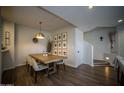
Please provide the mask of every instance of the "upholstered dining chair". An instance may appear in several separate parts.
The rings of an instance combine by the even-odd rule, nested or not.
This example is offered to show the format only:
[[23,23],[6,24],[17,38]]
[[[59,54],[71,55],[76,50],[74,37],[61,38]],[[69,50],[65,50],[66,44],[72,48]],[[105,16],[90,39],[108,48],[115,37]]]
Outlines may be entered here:
[[26,62],[28,72],[30,69],[31,71],[32,61],[32,57],[28,56],[26,58]]
[[57,67],[57,74],[58,72],[60,64],[61,66],[62,64],[65,71],[65,65],[64,60],[60,60],[62,61],[59,61],[56,63]]
[[32,61],[32,66],[33,70],[35,73],[35,84],[37,81],[37,72],[41,71],[45,69],[48,69],[48,66],[46,65],[37,63],[33,57],[32,59],[31,63]]

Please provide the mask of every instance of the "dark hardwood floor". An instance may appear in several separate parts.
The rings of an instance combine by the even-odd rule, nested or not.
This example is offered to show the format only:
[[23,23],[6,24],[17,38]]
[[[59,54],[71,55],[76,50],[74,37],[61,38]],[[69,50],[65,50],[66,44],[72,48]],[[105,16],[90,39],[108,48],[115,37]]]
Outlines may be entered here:
[[38,73],[38,80],[36,84],[34,82],[34,77],[30,75],[30,74],[27,70],[26,66],[17,67],[15,70],[9,70],[4,72],[3,75],[3,79],[2,83],[5,84],[13,84],[19,86],[17,85],[26,86],[34,85],[43,86],[100,86],[115,86],[120,84],[117,84],[116,71],[114,68],[108,66],[96,67],[91,67],[87,65],[81,65],[81,66],[75,69],[76,68],[73,68],[66,66],[66,70],[65,72],[61,65],[58,75],[57,73],[50,76],[49,78],[45,76],[44,72],[46,71]]

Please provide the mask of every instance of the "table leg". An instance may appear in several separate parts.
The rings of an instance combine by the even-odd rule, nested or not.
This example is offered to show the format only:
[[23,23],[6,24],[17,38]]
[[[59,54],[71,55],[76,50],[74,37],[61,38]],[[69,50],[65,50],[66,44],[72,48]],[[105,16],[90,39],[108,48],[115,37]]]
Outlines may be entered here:
[[48,66],[47,73],[47,77],[49,77],[49,64],[46,65]]
[[57,72],[56,67],[56,63],[53,63],[53,64],[52,68],[50,64],[47,64],[48,68],[46,74],[47,72],[46,76],[48,77],[52,74],[56,73]]
[[53,69],[55,74],[57,72],[56,65],[55,61],[54,63],[54,68]]

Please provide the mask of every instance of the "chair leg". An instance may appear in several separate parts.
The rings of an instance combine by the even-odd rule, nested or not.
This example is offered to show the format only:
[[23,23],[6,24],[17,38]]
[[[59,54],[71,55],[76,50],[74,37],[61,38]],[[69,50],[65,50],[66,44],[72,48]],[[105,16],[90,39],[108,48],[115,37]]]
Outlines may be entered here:
[[30,69],[30,67],[28,63],[27,65],[27,71],[31,70]]
[[122,85],[123,87],[124,83],[124,75],[122,71],[121,73],[121,78],[120,85]]
[[119,84],[120,79],[119,75],[120,77],[120,68],[118,66],[117,71],[117,81]]
[[29,65],[27,61],[26,62],[27,72],[28,70]]
[[66,70],[65,65],[63,62],[63,66],[64,70]]
[[59,65],[56,65],[57,70],[57,74],[59,71]]
[[33,69],[31,65],[30,67],[30,73],[32,77],[33,75]]
[[45,70],[46,74],[46,75],[44,76],[49,77],[49,70],[47,69]]
[[35,83],[37,83],[37,71],[35,71]]

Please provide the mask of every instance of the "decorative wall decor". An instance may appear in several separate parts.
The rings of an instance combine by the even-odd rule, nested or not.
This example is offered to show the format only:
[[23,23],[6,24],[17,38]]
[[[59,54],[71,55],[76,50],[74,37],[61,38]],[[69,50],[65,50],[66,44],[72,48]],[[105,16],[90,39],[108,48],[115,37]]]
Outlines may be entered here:
[[10,32],[5,32],[5,42],[6,46],[10,45]]
[[67,32],[63,32],[65,33],[61,33],[59,34],[54,36],[53,39],[54,37],[53,48],[53,53],[52,51],[53,55],[63,56],[67,56]]
[[111,52],[112,52],[115,46],[113,45],[115,45],[116,33],[117,32],[111,32],[109,33],[109,37],[111,48]]
[[62,40],[67,40],[67,33],[65,32],[66,33],[62,33]]
[[104,38],[101,36],[100,37],[100,41],[103,41]]
[[58,50],[58,56],[62,56],[62,51],[60,50],[62,49]]
[[67,48],[67,41],[63,41],[62,44],[62,48],[65,48],[63,49]]
[[62,35],[60,34],[58,34],[58,41],[61,41],[62,39]]
[[54,41],[57,41],[57,35],[54,36]]
[[51,53],[52,47],[52,42],[49,37],[47,45],[47,52],[50,53]]
[[62,43],[60,42],[58,42],[58,48],[62,48]]
[[55,43],[53,45],[55,46],[53,46],[55,50],[56,48],[57,50],[57,42],[53,42]]
[[62,56],[67,56],[67,50],[62,50]]
[[34,43],[38,43],[38,39],[34,37],[32,40]]
[[58,53],[57,54],[57,49],[56,49],[54,50],[53,51],[53,55],[57,55]]

